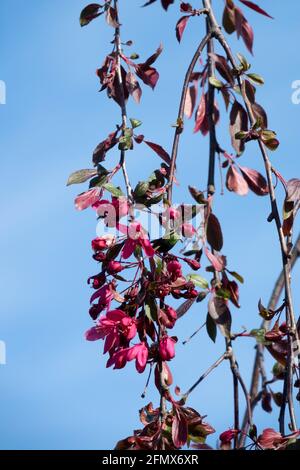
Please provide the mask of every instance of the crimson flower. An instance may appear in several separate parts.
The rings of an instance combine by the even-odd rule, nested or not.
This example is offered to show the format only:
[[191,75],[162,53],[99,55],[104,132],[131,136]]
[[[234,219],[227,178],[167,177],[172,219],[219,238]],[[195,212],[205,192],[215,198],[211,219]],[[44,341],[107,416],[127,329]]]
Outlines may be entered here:
[[120,224],[117,225],[118,230],[123,233],[128,237],[125,242],[122,252],[122,257],[127,260],[134,252],[137,246],[140,246],[148,257],[154,257],[155,252],[147,235],[141,224],[136,222],[132,222],[128,227]]
[[172,337],[166,335],[160,340],[159,345],[159,352],[160,356],[163,361],[168,361],[174,358],[175,356],[175,347],[176,339]]
[[96,239],[92,240],[92,243],[91,243],[93,251],[95,251],[96,252],[105,250],[115,244],[115,237],[111,234],[106,234],[108,235],[104,235],[101,237],[97,237]]
[[287,436],[282,436],[282,434],[278,432],[271,428],[266,428],[260,436],[258,437],[257,441],[261,448],[265,450],[269,449],[273,450],[285,448],[290,442],[295,439],[300,435],[300,431],[297,431]]
[[136,324],[136,320],[130,317],[124,312],[121,310],[114,310],[107,312],[106,316],[101,317],[97,325],[88,330],[86,334],[86,340],[93,341],[106,338],[104,348],[104,354],[111,350],[116,348],[119,346],[121,338],[123,338],[129,341],[134,338],[137,332]]
[[94,188],[77,196],[75,200],[75,206],[77,210],[81,211],[95,204],[99,201],[99,198],[101,190],[100,188]]
[[180,263],[176,260],[172,260],[167,263],[167,270],[170,275],[172,281],[176,281],[178,278],[182,276],[182,267]]
[[113,354],[108,361],[106,367],[110,367],[113,365],[115,369],[120,369],[125,367],[126,363],[135,359],[136,370],[140,373],[144,372],[147,363],[148,357],[148,348],[144,342],[142,343],[135,345],[130,348],[124,348],[120,349]]
[[112,196],[112,201],[104,200],[97,200],[92,206],[96,211],[98,216],[104,219],[106,224],[111,227],[115,227],[118,220],[124,216],[128,214],[129,208],[128,200],[124,197],[117,198]]

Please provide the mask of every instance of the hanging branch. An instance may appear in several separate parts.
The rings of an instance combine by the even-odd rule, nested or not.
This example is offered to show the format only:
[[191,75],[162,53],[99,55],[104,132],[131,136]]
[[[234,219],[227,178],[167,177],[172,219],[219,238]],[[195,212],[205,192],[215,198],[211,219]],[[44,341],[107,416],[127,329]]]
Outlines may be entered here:
[[[259,342],[256,346],[256,350],[253,369],[251,379],[250,391],[251,401],[251,408],[253,413],[255,407],[259,400],[257,400],[259,392],[260,375],[262,375],[261,365],[264,355],[264,345]],[[282,270],[275,283],[268,305],[268,310],[275,310],[278,304],[285,286],[284,270]],[[300,255],[300,235],[299,235],[294,245],[290,255],[290,259],[291,269],[293,269]],[[239,446],[244,446],[249,427],[248,425],[247,414],[246,412],[243,419],[242,429],[243,431],[240,436]],[[269,321],[263,320],[261,327],[262,328],[268,329],[269,325]],[[264,377],[262,377],[262,382],[264,382]]]
[[[192,73],[202,52],[208,43],[210,38],[210,33],[208,33],[200,43],[196,50],[196,51],[187,70],[185,77],[181,95],[180,103],[176,125],[172,149],[171,158],[170,171],[169,175],[168,196],[168,200],[170,206],[172,203],[172,194],[177,160],[180,137],[183,131],[184,115],[184,110],[187,94],[187,92]],[[204,13],[206,12],[202,11]]]

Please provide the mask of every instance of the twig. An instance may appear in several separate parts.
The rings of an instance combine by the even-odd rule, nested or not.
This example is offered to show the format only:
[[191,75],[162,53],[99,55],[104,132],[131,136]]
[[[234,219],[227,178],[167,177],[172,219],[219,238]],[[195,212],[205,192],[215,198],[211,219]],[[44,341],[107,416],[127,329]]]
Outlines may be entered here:
[[169,177],[169,182],[167,195],[169,204],[171,205],[172,199],[172,193],[177,159],[180,136],[183,131],[184,110],[188,88],[191,76],[192,73],[201,54],[203,50],[207,44],[210,38],[210,34],[207,34],[204,38],[200,43],[194,55],[188,68],[186,73],[182,90],[180,103],[178,115],[174,137],[171,158],[170,170]]
[[188,397],[203,380],[216,368],[226,359],[228,359],[228,355],[226,351],[222,356],[209,367],[205,373],[201,375],[197,381],[188,389],[188,391],[183,394],[183,397],[185,401],[186,401]]
[[[126,102],[124,92],[122,75],[121,68],[122,43],[121,40],[120,32],[119,13],[118,0],[114,0],[114,6],[116,13],[116,21],[118,25],[115,29],[115,43],[117,64],[116,65],[118,84],[120,98],[120,102],[122,118],[122,134],[124,137],[125,130],[127,126],[127,113]],[[126,152],[123,150],[121,150],[120,163],[123,173],[127,194],[128,199],[132,201],[132,189],[127,171],[125,159]]]

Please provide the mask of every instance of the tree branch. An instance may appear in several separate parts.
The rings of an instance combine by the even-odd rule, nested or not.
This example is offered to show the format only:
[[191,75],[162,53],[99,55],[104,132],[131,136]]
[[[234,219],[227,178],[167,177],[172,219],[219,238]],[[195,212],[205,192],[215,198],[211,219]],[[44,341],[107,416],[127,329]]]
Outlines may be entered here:
[[[297,430],[291,387],[293,370],[291,365],[293,357],[293,342],[298,339],[295,316],[292,297],[290,278],[291,267],[286,244],[282,228],[272,177],[272,167],[264,144],[258,139],[258,143],[263,159],[268,183],[271,209],[271,217],[267,220],[274,220],[276,225],[279,239],[283,266],[285,294],[286,310],[286,321],[289,333],[288,332],[289,350],[288,365],[285,378],[285,382],[287,382],[287,398],[289,406],[292,429]],[[210,4],[210,0],[203,0],[204,7],[208,10],[208,16],[211,27],[211,31],[225,51],[226,55],[234,70],[238,72],[238,68],[235,59],[216,19]],[[237,73],[237,80],[242,97],[252,126],[257,122],[253,112],[251,104],[248,99],[239,73]]]
[[[261,344],[257,344],[255,357],[251,381],[250,391],[252,412],[259,401],[257,398],[259,394],[259,378],[261,374],[261,362],[264,357],[264,346]],[[276,281],[271,295],[269,301],[267,309],[271,310],[275,310],[279,302],[281,296],[284,289],[285,284],[284,271],[282,270]],[[300,255],[300,234],[299,234],[290,255],[290,260],[291,270],[294,267]],[[245,442],[248,431],[247,413],[245,413],[242,426],[243,432],[240,438],[240,445],[243,446]],[[268,321],[264,320],[261,325],[261,328],[265,328],[268,329],[269,323]]]
[[[114,0],[114,6],[116,13],[116,21],[118,25],[115,29],[115,45],[117,61],[116,67],[120,101],[122,120],[122,134],[124,137],[125,130],[127,126],[127,114],[126,101],[124,93],[122,74],[121,69],[121,65],[122,45],[120,32],[119,9],[118,0]],[[121,150],[120,161],[120,165],[122,169],[127,193],[127,196],[130,201],[132,201],[132,189],[127,171],[125,159],[126,152],[123,150]]]
[[178,151],[180,136],[182,134],[183,130],[184,109],[186,100],[187,92],[191,76],[198,60],[203,50],[207,44],[210,38],[210,34],[207,34],[204,38],[200,43],[194,55],[188,68],[186,73],[182,90],[180,103],[178,115],[176,125],[171,156],[171,160],[170,169],[168,191],[167,195],[170,206],[172,202],[172,193],[176,168],[176,162],[178,154]]

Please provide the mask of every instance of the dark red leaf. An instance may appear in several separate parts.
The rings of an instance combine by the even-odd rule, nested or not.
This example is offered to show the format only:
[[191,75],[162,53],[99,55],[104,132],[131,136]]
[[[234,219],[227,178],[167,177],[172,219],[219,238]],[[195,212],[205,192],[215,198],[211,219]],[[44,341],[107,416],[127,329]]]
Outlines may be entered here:
[[235,7],[235,20],[237,35],[239,39],[240,35],[243,39],[247,48],[250,52],[252,55],[253,47],[254,35],[252,27],[250,25],[244,16],[242,11],[237,7]]
[[116,28],[120,25],[119,24],[117,20],[117,13],[115,8],[111,7],[109,7],[106,12],[106,18],[107,24],[114,28]]
[[207,225],[207,240],[213,250],[220,251],[222,250],[223,244],[223,238],[221,226],[219,221],[217,217],[212,213],[211,213],[208,218]]
[[226,186],[229,191],[232,191],[236,193],[241,196],[247,195],[249,189],[247,181],[240,174],[233,165],[230,165],[230,166],[227,172],[226,181]]
[[178,41],[179,42],[180,42],[184,31],[186,27],[187,23],[190,18],[190,16],[183,16],[183,17],[179,19],[176,25],[176,37]]
[[223,17],[222,22],[224,29],[228,34],[232,34],[236,29],[235,24],[235,19],[234,8],[231,8],[227,5],[226,5],[223,13]]
[[247,182],[249,186],[249,187],[256,195],[260,196],[264,196],[268,194],[269,192],[268,184],[264,176],[255,170],[244,167],[239,166],[240,171],[241,171],[244,178]]
[[225,300],[221,297],[217,297],[215,293],[213,293],[208,303],[208,312],[211,317],[215,322],[219,328],[224,337],[230,337],[230,333],[232,320],[230,311]]
[[111,149],[117,144],[119,140],[117,137],[119,131],[117,130],[113,132],[108,136],[108,137],[97,146],[93,153],[93,162],[95,166],[104,161],[106,156],[106,153]]
[[159,156],[168,164],[172,163],[171,162],[171,159],[169,154],[163,149],[163,147],[158,144],[148,141],[144,140],[145,145],[146,144]]
[[162,52],[163,51],[163,47],[161,43],[160,45],[157,49],[154,54],[153,54],[145,61],[144,65],[149,67],[150,66],[154,63]]
[[196,112],[195,121],[194,133],[195,133],[201,130],[201,126],[205,117],[206,113],[206,102],[204,94],[202,94],[201,97],[199,105]]
[[205,253],[208,259],[212,265],[214,269],[218,272],[221,272],[224,268],[225,267],[224,262],[224,257],[215,255],[206,247],[205,248]]
[[261,122],[261,126],[263,129],[267,129],[268,127],[268,119],[267,114],[263,107],[257,103],[256,102],[252,104],[252,109],[256,119],[257,121],[260,117]]
[[170,5],[174,3],[175,0],[161,0],[162,5],[165,10],[167,10]]
[[92,20],[96,18],[104,12],[99,11],[103,8],[101,5],[93,3],[94,4],[90,4],[83,9],[80,15],[80,24],[82,27],[88,25]]
[[174,414],[172,424],[172,439],[174,444],[176,448],[180,448],[182,447],[186,444],[188,435],[188,428],[187,421],[183,413],[180,413],[175,407],[174,410]]
[[139,103],[142,95],[142,91],[138,81],[137,80],[133,72],[128,72],[126,76],[126,83],[129,94],[133,97],[136,102]]
[[147,85],[154,89],[157,83],[159,78],[159,74],[155,68],[151,67],[147,67],[143,64],[140,64],[136,66],[136,72],[139,78]]
[[197,96],[197,86],[195,85],[191,85],[187,90],[186,98],[185,103],[184,112],[188,119],[190,119],[192,117],[195,107]]
[[234,101],[231,109],[230,116],[230,130],[232,145],[236,151],[238,155],[242,154],[244,150],[245,146],[244,141],[239,139],[235,139],[235,135],[239,132],[248,130],[248,116],[246,111],[242,105],[238,101]]
[[251,1],[245,0],[240,0],[241,3],[250,8],[258,13],[259,13],[272,19],[275,19],[271,16],[264,10],[259,6]]
[[227,61],[225,57],[214,53],[210,53],[210,57],[211,56],[215,63],[216,68],[219,73],[224,79],[227,82],[233,86],[234,84],[234,78],[231,72],[231,67],[229,66]]

